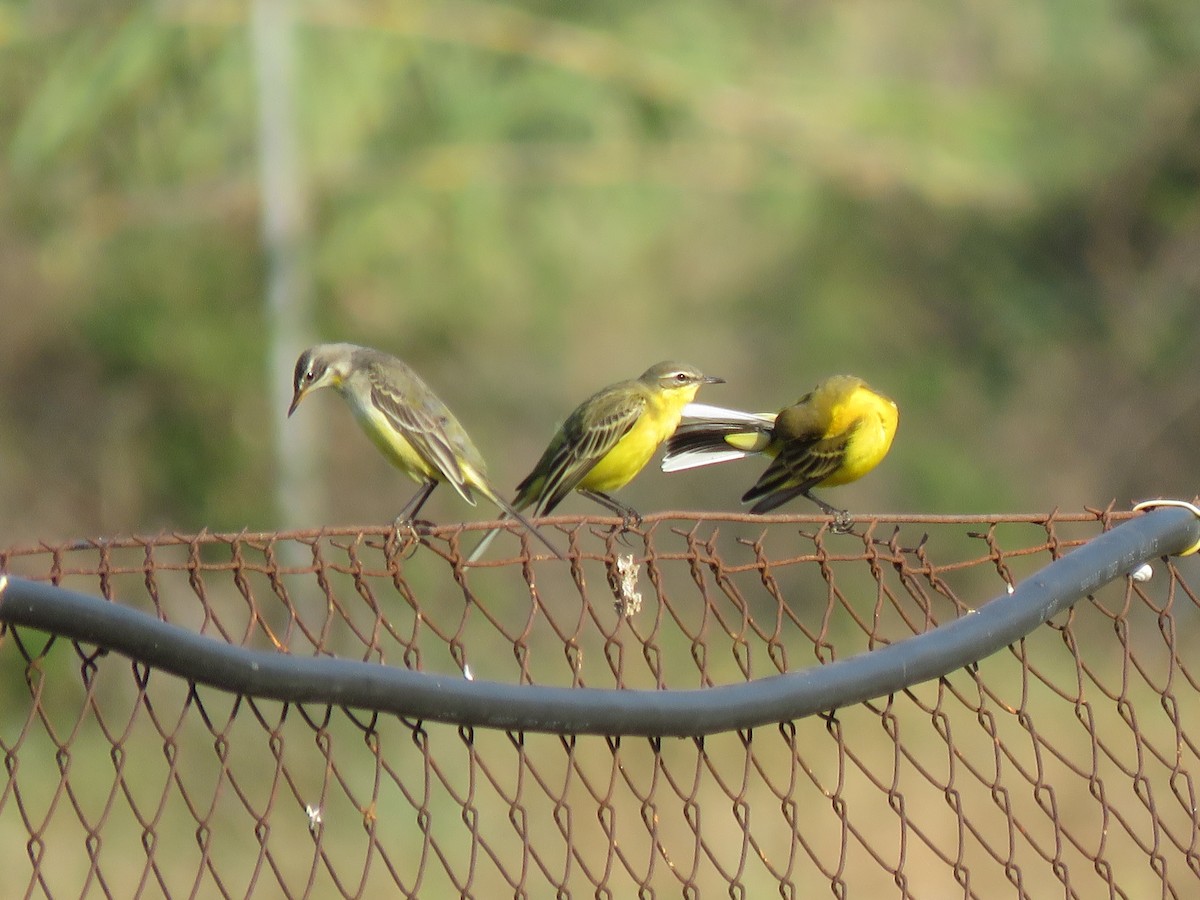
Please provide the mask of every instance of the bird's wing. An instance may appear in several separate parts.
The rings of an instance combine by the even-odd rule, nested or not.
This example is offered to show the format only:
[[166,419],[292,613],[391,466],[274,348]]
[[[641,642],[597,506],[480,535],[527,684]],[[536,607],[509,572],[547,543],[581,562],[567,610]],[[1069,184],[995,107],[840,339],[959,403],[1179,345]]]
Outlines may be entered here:
[[438,472],[469,502],[475,502],[457,450],[450,433],[460,427],[447,408],[430,391],[407,393],[380,379],[371,377],[371,398],[374,405],[406,439],[425,463]]
[[666,441],[666,452],[660,464],[662,472],[677,472],[743,458],[766,450],[773,437],[773,428],[776,418],[776,413],[753,413],[692,402],[683,407],[683,421]]
[[755,484],[743,497],[743,502],[751,502],[788,489],[793,496],[797,491],[805,491],[819,484],[835,472],[844,462],[847,446],[859,424],[856,420],[850,427],[834,435],[827,435],[828,422],[815,411],[805,409],[802,416],[794,413],[785,421],[787,428],[776,433],[781,445],[778,454]]
[[534,471],[518,489],[519,495],[525,487],[537,486],[537,498],[532,498],[541,514],[548,513],[570,493],[600,460],[604,458],[637,423],[646,408],[646,397],[641,394],[631,395],[626,391],[612,391],[596,395],[574,411],[564,424]]

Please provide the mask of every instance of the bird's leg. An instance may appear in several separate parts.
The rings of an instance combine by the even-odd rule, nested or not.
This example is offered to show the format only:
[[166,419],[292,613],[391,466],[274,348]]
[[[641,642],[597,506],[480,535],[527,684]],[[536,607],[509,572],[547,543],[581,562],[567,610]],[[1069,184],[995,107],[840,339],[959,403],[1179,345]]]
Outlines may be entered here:
[[832,516],[831,530],[840,533],[845,533],[849,531],[853,523],[853,519],[847,510],[835,507],[823,501],[808,491],[804,491],[803,495],[813,502],[826,514]]
[[622,504],[609,495],[599,491],[583,489],[580,493],[590,498],[623,518],[621,531],[626,532],[641,526],[644,518],[635,510]]
[[622,504],[609,495],[599,491],[585,489],[580,492],[624,519],[623,526],[626,530],[632,527],[640,526],[642,522],[642,516],[635,510]]
[[393,521],[393,526],[398,532],[402,529],[408,532],[408,537],[416,544],[419,540],[419,536],[415,526],[416,522],[415,517],[436,487],[438,482],[432,479],[427,479],[408,501]]
[[413,522],[417,514],[437,486],[438,482],[428,478],[406,503],[394,520],[396,523],[405,522]]

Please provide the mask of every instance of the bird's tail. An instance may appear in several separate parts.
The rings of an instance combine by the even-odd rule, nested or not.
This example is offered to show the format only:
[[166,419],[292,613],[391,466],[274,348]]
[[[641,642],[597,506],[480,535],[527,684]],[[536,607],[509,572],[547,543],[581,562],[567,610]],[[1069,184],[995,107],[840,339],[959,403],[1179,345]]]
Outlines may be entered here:
[[[509,518],[515,519],[543,544],[560,560],[567,560],[562,552],[551,543],[532,522],[528,519],[513,505],[501,497],[488,486],[482,490],[488,498],[502,510],[501,520]],[[497,534],[502,530],[499,526],[488,531],[468,557],[467,562],[473,563],[477,561]]]
[[[495,527],[486,532],[475,548],[470,554],[467,559],[468,565],[477,562],[495,537],[502,529],[498,527]],[[501,520],[508,518],[507,513],[502,513]]]
[[683,409],[684,421],[667,441],[666,452],[661,464],[662,472],[675,472],[743,458],[750,455],[767,451],[774,438],[773,428],[776,415],[772,413],[751,413],[702,404],[691,403]]

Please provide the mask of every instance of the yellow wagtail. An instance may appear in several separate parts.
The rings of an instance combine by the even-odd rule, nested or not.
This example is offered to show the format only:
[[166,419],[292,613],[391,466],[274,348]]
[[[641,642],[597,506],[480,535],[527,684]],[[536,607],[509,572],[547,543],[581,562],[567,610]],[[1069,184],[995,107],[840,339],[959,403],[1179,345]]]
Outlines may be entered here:
[[794,404],[774,414],[743,412],[693,403],[684,409],[684,416],[693,420],[681,424],[669,441],[661,469],[669,473],[761,453],[774,458],[757,482],[742,496],[742,502],[753,502],[752,513],[763,514],[800,495],[810,499],[843,528],[850,524],[847,512],[829,505],[811,493],[812,488],[845,484],[859,479],[876,467],[888,453],[898,424],[898,408],[892,400],[868,387],[861,378],[841,375],[829,377]]
[[[675,362],[660,362],[637,378],[610,385],[588,398],[570,414],[527,477],[520,482],[512,505],[517,511],[533,507],[535,515],[545,515],[551,511],[574,489],[628,520],[641,518],[636,511],[617,502],[609,493],[624,486],[642,470],[665,439],[677,428],[682,410],[703,384],[722,383],[724,379],[705,375],[692,366]],[[469,558],[476,561],[499,529],[494,529],[486,534]]]
[[488,480],[483,459],[463,427],[428,386],[405,362],[376,350],[347,343],[329,343],[315,346],[301,353],[294,371],[294,395],[287,414],[290,418],[304,397],[321,388],[332,387],[346,400],[363,431],[395,466],[422,485],[397,516],[397,521],[413,519],[438,484],[445,480],[472,506],[477,491],[520,522],[561,560],[562,555],[539,531],[495,491]]

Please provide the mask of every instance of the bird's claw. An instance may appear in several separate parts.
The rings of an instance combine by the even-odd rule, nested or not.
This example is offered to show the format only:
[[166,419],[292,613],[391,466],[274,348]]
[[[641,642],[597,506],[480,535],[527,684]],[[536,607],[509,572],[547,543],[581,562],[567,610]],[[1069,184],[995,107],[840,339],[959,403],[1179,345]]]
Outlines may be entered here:
[[404,545],[409,555],[415,552],[421,541],[421,535],[418,526],[428,527],[431,523],[400,516],[393,521],[393,529],[395,533],[397,542]]
[[834,532],[844,534],[850,532],[854,521],[852,516],[845,510],[835,509],[830,511],[832,518],[830,530]]
[[617,531],[617,539],[621,541],[625,546],[632,546],[634,542],[629,538],[630,533],[640,529],[644,521],[642,515],[631,509],[627,509],[622,512],[622,522]]

